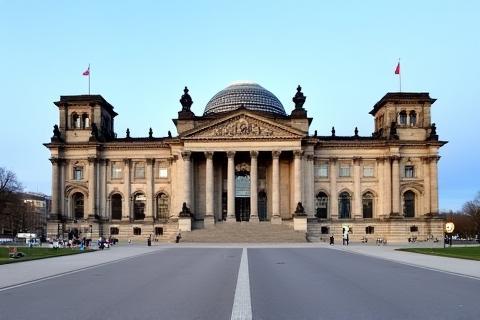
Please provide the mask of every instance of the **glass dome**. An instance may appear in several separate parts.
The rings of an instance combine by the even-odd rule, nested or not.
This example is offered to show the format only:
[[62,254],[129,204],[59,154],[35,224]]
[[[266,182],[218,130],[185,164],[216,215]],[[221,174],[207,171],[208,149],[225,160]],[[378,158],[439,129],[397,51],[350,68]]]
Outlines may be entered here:
[[261,86],[252,82],[238,82],[233,84],[232,84],[219,92],[208,102],[205,108],[204,115],[226,112],[238,109],[242,106],[250,110],[268,112],[285,116],[286,114],[282,104],[275,95]]

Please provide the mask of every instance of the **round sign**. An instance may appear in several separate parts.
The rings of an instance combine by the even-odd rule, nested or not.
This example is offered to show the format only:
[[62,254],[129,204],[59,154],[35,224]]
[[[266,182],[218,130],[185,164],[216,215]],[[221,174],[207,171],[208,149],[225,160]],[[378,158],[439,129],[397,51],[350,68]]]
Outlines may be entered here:
[[455,227],[453,222],[450,222],[446,223],[445,227],[445,231],[448,233],[452,233],[454,231],[454,227]]

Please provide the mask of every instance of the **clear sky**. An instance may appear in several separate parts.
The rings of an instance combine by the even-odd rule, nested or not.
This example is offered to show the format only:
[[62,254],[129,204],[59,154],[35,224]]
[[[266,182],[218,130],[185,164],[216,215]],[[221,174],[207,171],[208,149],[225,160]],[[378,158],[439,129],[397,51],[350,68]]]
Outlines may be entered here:
[[48,150],[41,144],[50,140],[53,125],[58,122],[58,112],[53,103],[62,95],[86,94],[87,78],[81,75],[90,62],[92,71],[92,93],[103,95],[120,115],[116,118],[115,129],[119,136],[124,136],[126,128],[130,128],[132,136],[146,136],[151,126],[155,136],[165,136],[168,130],[176,132],[172,120],[181,106],[178,101],[186,84],[194,101],[192,109],[199,116],[211,97],[235,80],[253,80],[275,94],[289,113],[293,107],[291,100],[299,83],[308,99],[305,106],[313,120],[311,130],[327,136],[334,125],[338,135],[353,135],[354,126],[358,126],[360,135],[370,135],[373,130],[373,118],[367,112],[388,91],[398,91],[398,79],[393,70],[401,56],[403,91],[429,92],[437,100],[431,111],[441,140],[450,141],[442,150],[439,165],[440,209],[459,209],[465,201],[471,200],[480,189],[479,159],[480,155],[480,18],[480,1],[249,1],[0,1],[0,91],[1,95],[0,166],[15,171],[27,190],[51,193],[51,167]]

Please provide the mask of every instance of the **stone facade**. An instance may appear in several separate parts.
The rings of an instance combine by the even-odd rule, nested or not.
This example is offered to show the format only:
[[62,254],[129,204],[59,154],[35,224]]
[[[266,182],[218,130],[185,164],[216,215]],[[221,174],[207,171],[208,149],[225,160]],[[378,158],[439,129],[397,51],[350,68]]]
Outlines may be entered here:
[[[114,131],[115,112],[110,104],[100,95],[64,96],[55,103],[59,110],[60,119],[50,143],[44,144],[51,151],[52,175],[52,204],[48,227],[49,236],[54,237],[73,230],[86,237],[110,236],[126,239],[144,239],[150,235],[161,240],[171,239],[179,228],[179,217],[190,217],[192,228],[215,228],[215,224],[242,221],[292,225],[298,203],[303,205],[306,217],[297,219],[313,240],[333,235],[340,236],[347,226],[351,239],[382,238],[394,242],[404,242],[411,238],[426,239],[443,238],[443,221],[438,218],[438,172],[439,148],[447,142],[439,141],[435,126],[431,124],[430,111],[433,102],[428,93],[387,93],[372,109],[375,131],[370,137],[359,136],[356,129],[353,136],[337,136],[333,127],[331,136],[320,136],[309,131],[311,120],[303,106],[305,99],[300,86],[294,99],[295,107],[290,115],[270,111],[279,109],[279,101],[271,108],[261,112],[261,98],[256,104],[240,95],[227,108],[217,101],[212,104],[221,112],[209,112],[201,116],[194,115],[190,108],[193,102],[186,88],[181,100],[182,107],[175,122],[178,136],[154,137],[152,131],[148,137],[132,138],[127,130],[126,138],[118,138]],[[256,85],[254,93],[261,96],[263,87]],[[182,221],[181,230],[187,228]]]

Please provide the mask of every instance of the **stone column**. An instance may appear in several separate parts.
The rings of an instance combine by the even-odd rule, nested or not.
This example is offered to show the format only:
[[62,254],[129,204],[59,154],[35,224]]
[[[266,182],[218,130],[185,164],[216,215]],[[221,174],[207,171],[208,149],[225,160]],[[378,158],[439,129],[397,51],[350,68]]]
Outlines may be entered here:
[[354,164],[354,197],[353,216],[355,219],[359,219],[363,217],[362,212],[362,204],[361,183],[361,177],[360,166],[361,158],[359,157],[355,157],[353,158]]
[[184,201],[189,209],[193,212],[192,209],[193,211],[191,200],[192,199],[191,194],[191,188],[192,184],[191,175],[191,152],[189,151],[186,151],[182,152],[182,157],[184,164],[184,168],[183,172],[184,176],[183,183],[183,187]]
[[227,176],[227,221],[236,221],[235,212],[235,166],[234,162],[235,152],[230,150],[227,154],[228,159]]
[[131,218],[131,189],[130,172],[130,168],[131,160],[129,159],[124,159],[124,166],[123,170],[124,178],[124,192],[123,190],[124,196],[123,201],[122,220],[125,221],[129,221]]
[[438,183],[437,164],[440,158],[439,156],[435,156],[430,158],[430,183],[431,187],[430,192],[430,212],[434,215],[438,214]]
[[424,191],[424,213],[426,214],[430,214],[431,212],[431,198],[430,193],[431,195],[430,168],[430,158],[428,157],[424,157],[423,159],[422,157],[423,167]]
[[59,159],[57,158],[53,158],[53,157],[49,159],[51,161],[52,165],[52,194],[51,199],[52,197],[51,207],[50,218],[53,219],[58,219],[59,209],[58,211],[59,205],[59,194],[60,196],[59,187]]
[[281,223],[280,208],[280,175],[279,158],[282,151],[272,151],[272,212],[271,223]]
[[314,217],[315,213],[315,189],[314,156],[312,155],[306,155],[306,161],[307,173],[305,176],[307,180],[304,196],[306,204],[305,209],[306,209],[309,217]]
[[95,202],[97,192],[96,187],[96,165],[97,159],[93,157],[89,157],[88,159],[89,167],[88,189],[89,190],[88,205],[88,214],[89,218],[94,218],[94,217],[96,213],[96,200]]
[[145,221],[153,221],[155,217],[153,202],[154,194],[154,189],[153,191],[154,183],[154,173],[153,175],[154,170],[153,168],[155,163],[155,159],[151,158],[147,158],[146,161],[147,165],[146,170],[146,208]]
[[65,159],[60,160],[60,169],[59,194],[59,206],[58,211],[65,217],[69,218],[68,215],[68,210],[66,206],[65,193],[65,189],[66,173],[67,163]]
[[387,217],[391,214],[392,210],[392,187],[391,166],[391,160],[388,156],[384,160],[384,213],[385,217]]
[[104,168],[103,175],[101,184],[102,192],[102,210],[104,217],[108,219],[110,216],[110,211],[108,206],[107,205],[107,199],[108,197],[107,192],[108,168],[109,164],[109,160],[104,160],[104,165],[103,170]]
[[213,158],[213,152],[205,152],[206,162],[206,187],[205,191],[206,203],[206,210],[204,220],[205,227],[207,225],[213,225],[215,221],[214,216],[214,181]]
[[397,216],[395,215],[400,215],[400,176],[399,163],[400,157],[396,156],[393,156],[392,159],[392,215]]
[[303,151],[299,150],[296,150],[292,153],[294,153],[294,207],[296,207],[299,202],[302,202],[302,195],[301,191],[302,177],[301,163]]
[[338,197],[336,184],[337,176],[337,158],[331,158],[329,159],[329,163],[330,191],[329,208],[330,214],[330,218],[334,220],[338,220]]
[[250,216],[250,222],[259,222],[258,213],[258,151],[250,151],[251,160],[250,177],[251,178],[250,185],[250,211],[251,209]]

